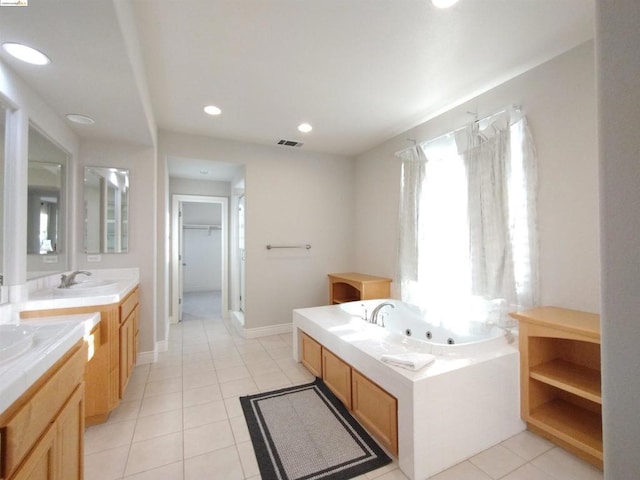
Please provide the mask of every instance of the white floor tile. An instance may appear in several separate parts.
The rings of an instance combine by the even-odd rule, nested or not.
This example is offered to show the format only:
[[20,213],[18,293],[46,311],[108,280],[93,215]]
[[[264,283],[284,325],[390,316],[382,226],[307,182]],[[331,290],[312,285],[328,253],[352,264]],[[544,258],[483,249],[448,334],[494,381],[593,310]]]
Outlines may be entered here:
[[519,456],[530,461],[543,453],[553,448],[553,444],[543,438],[528,431],[524,431],[503,442],[502,445],[515,453]]
[[432,477],[430,480],[492,480],[491,477],[470,462],[469,461],[465,461],[450,468]]
[[184,430],[184,458],[190,458],[223,448],[230,447],[235,445],[234,436],[228,420],[224,420],[207,424]]
[[529,463],[528,463],[502,478],[505,480],[554,480],[553,478],[541,470]]
[[236,447],[235,446],[217,450],[195,457],[184,460],[185,468],[185,480],[200,480],[208,478],[212,478],[212,474],[215,472],[216,478],[227,480],[244,480],[244,475]]
[[111,423],[106,423],[89,427],[85,432],[85,439],[84,449],[86,454],[90,454],[118,447],[131,445],[136,423],[135,419],[130,421]]
[[148,439],[182,431],[183,427],[182,410],[174,410],[157,414],[138,418],[132,442],[136,442]]
[[91,454],[85,454],[84,461],[84,477],[88,480],[120,480],[124,474],[130,446],[124,446]]
[[216,422],[222,420],[227,420],[227,416],[225,404],[222,400],[217,400],[215,401],[189,407],[183,409],[184,427],[186,429],[197,427],[204,424]]
[[511,472],[526,463],[526,460],[501,445],[496,445],[469,459],[469,461],[480,469],[494,479],[498,479]]
[[131,475],[153,469],[183,460],[183,432],[179,432],[138,442],[132,444],[130,450],[125,471],[125,475]]
[[183,480],[183,470],[184,468],[182,460],[178,462],[174,463],[140,473],[125,477],[125,480]]
[[593,467],[589,464],[561,449],[555,446],[554,448],[533,460],[531,463],[538,468],[551,476],[556,480],[571,480],[575,479],[586,480],[602,480],[603,476],[602,472]]

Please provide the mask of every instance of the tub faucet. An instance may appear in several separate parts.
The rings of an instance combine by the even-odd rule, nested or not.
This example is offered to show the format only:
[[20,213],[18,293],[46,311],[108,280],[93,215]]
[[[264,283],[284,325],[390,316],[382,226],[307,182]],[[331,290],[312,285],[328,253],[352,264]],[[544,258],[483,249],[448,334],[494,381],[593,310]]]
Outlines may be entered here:
[[378,324],[378,316],[379,312],[382,308],[386,306],[390,306],[391,308],[395,308],[395,304],[388,302],[383,302],[374,308],[371,314],[371,316],[369,322],[371,323]]
[[90,276],[93,274],[87,271],[75,271],[67,275],[63,274],[61,277],[60,286],[59,284],[58,288],[68,288],[77,283],[74,278],[79,274]]

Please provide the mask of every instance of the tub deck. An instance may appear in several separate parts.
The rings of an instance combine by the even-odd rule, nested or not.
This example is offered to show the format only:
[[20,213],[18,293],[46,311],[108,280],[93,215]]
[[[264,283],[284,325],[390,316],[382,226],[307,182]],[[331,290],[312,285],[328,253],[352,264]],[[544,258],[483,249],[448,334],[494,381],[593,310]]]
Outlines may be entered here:
[[432,349],[425,342],[401,336],[368,323],[339,305],[298,309],[293,311],[293,356],[299,362],[298,331],[302,330],[395,397],[398,402],[398,423],[399,467],[411,480],[422,480],[450,467],[524,430],[519,411],[519,354],[516,346],[506,343],[466,356],[437,355],[434,363],[416,372],[383,363],[380,358],[382,354],[415,351],[428,353]]

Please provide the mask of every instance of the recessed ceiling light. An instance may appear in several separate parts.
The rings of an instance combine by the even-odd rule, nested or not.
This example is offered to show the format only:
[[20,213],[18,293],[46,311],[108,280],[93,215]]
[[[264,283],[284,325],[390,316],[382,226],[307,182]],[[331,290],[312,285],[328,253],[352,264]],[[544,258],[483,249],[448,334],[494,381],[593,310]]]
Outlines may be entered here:
[[204,109],[205,113],[215,116],[216,115],[220,115],[222,112],[220,108],[216,106],[212,105],[207,105],[209,106],[205,106]]
[[25,62],[36,65],[45,65],[51,62],[47,56],[41,52],[31,47],[18,43],[3,43],[3,47],[6,52],[18,59]]
[[452,6],[458,2],[458,0],[432,0],[432,3],[435,7],[440,8],[448,8]]
[[312,130],[312,126],[310,124],[306,123],[303,123],[298,126],[298,130],[301,132],[306,133],[310,132]]
[[77,114],[67,114],[66,117],[69,121],[79,124],[87,125],[91,125],[95,124],[95,122],[92,118],[85,115]]

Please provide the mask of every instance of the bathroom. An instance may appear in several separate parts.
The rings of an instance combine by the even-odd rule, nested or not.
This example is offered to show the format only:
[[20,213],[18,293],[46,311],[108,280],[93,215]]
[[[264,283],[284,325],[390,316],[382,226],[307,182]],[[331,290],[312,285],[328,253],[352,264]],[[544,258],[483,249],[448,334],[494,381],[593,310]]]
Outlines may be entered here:
[[[608,311],[619,316],[623,306],[614,303],[610,292],[617,290],[612,272],[617,264],[611,257],[600,258],[603,240],[616,237],[617,223],[601,225],[600,208],[615,208],[604,204],[597,191],[615,193],[618,181],[609,175],[600,178],[598,137],[597,82],[600,78],[593,56],[602,46],[590,40],[551,60],[482,93],[471,95],[469,100],[354,157],[301,150],[289,150],[155,128],[142,121],[138,130],[127,134],[138,138],[138,142],[78,137],[41,98],[38,85],[29,85],[1,60],[0,93],[9,106],[16,108],[16,135],[23,139],[22,153],[29,119],[68,152],[74,160],[69,173],[70,199],[74,209],[68,220],[68,252],[72,252],[68,269],[139,268],[141,290],[139,364],[152,363],[169,343],[168,332],[173,312],[169,300],[169,275],[167,261],[170,200],[168,196],[167,157],[203,158],[243,164],[246,189],[248,235],[246,239],[247,267],[244,332],[247,337],[287,333],[293,308],[322,304],[326,298],[326,273],[333,271],[364,271],[393,277],[395,270],[395,244],[399,171],[393,154],[407,146],[407,138],[431,138],[468,121],[468,111],[490,113],[515,102],[523,106],[532,126],[538,151],[540,187],[539,206],[541,297],[544,303],[591,311]],[[81,191],[83,167],[91,165],[128,168],[133,186],[130,199],[132,224],[129,253],[102,256],[102,263],[90,262],[83,250]],[[24,190],[18,182],[5,186],[5,211],[4,249],[15,256],[4,253],[4,293],[10,302],[3,307],[2,322],[11,321],[11,305],[23,301],[27,293],[26,233],[14,228],[26,214],[16,199],[23,198]],[[311,243],[313,248],[297,257],[265,250],[266,243]],[[636,322],[620,320],[615,322],[615,346],[637,333]],[[613,372],[631,361],[622,349],[608,357]],[[615,221],[638,228],[634,213],[620,209]],[[612,449],[612,462],[631,466],[638,459]],[[625,432],[625,421],[612,412],[608,419]],[[5,172],[5,178],[24,179],[25,171]],[[628,289],[638,282],[637,276],[628,275],[623,284]],[[613,395],[610,402],[620,402],[618,410],[625,411],[626,400]],[[626,430],[625,444],[635,441],[637,432]],[[637,247],[637,242],[614,247],[627,251]],[[625,310],[638,312],[633,299]],[[637,388],[637,380],[632,380],[624,388]],[[108,10],[105,19],[116,15]]]

